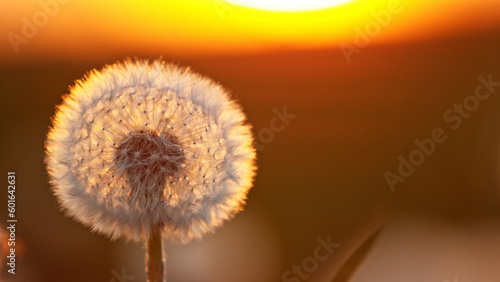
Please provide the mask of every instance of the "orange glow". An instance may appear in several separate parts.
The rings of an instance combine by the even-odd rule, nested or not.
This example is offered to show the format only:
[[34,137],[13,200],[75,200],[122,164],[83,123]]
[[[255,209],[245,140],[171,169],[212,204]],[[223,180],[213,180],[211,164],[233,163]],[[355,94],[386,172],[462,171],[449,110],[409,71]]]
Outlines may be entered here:
[[[65,4],[58,4],[57,9],[43,26],[38,26],[34,36],[16,45],[23,59],[33,57],[60,58],[64,57],[93,58],[116,56],[127,56],[154,54],[165,54],[177,56],[199,56],[223,54],[238,54],[254,52],[303,48],[324,48],[337,46],[343,42],[352,44],[361,31],[372,28],[368,43],[375,44],[398,41],[413,41],[499,27],[500,1],[450,0],[437,1],[425,0],[358,0],[336,7],[312,11],[296,12],[279,12],[254,9],[218,0],[177,0],[161,1],[157,0],[137,1],[129,0],[89,1],[69,1]],[[46,10],[35,0],[20,1],[2,1],[0,9],[10,12],[2,16],[0,28],[2,34],[13,33],[23,37],[24,18],[33,23],[35,17]],[[0,48],[0,59],[5,60],[19,60],[12,42],[3,39]],[[385,21],[376,20],[391,8],[401,10],[397,13],[389,13],[390,19]],[[43,0],[39,3],[60,3],[55,0]]]
[[266,10],[277,11],[306,11],[322,9],[326,8],[335,7],[352,1],[354,0],[316,0],[300,1],[278,0],[271,1],[265,0],[241,0],[232,2],[229,0],[224,0],[229,3],[233,3],[248,7]]

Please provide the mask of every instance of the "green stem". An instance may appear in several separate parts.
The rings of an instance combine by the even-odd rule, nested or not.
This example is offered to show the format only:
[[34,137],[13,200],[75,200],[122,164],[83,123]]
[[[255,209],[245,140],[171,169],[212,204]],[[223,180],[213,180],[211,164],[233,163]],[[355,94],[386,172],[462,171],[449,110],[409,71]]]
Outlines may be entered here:
[[150,233],[150,237],[147,244],[146,269],[148,280],[148,282],[162,282],[166,281],[166,276],[164,280],[164,268],[162,254],[162,242],[161,229],[157,228],[153,228]]

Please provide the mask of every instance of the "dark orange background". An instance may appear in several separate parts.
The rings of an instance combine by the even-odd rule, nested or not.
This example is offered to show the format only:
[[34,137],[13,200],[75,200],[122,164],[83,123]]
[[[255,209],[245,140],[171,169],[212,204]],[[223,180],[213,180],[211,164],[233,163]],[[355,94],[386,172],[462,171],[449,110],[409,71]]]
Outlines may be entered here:
[[[312,254],[318,237],[329,236],[342,247],[363,230],[369,216],[381,210],[388,211],[411,229],[389,229],[353,281],[415,281],[441,281],[459,276],[460,281],[495,281],[499,279],[498,262],[500,200],[497,193],[500,188],[500,87],[455,131],[441,118],[444,112],[474,93],[480,75],[500,82],[500,6],[492,1],[441,1],[437,8],[425,1],[400,1],[406,7],[348,63],[338,44],[344,42],[352,45],[356,27],[363,28],[372,20],[369,12],[385,9],[387,1],[361,1],[354,6],[303,14],[272,13],[236,7],[220,19],[211,4],[168,2],[158,11],[160,1],[146,1],[144,8],[130,1],[101,3],[69,1],[16,55],[5,35],[22,29],[21,17],[32,15],[41,9],[34,1],[2,3],[1,11],[8,11],[1,19],[0,78],[2,173],[15,169],[17,175],[18,239],[25,249],[14,281],[108,281],[124,267],[138,281],[145,280],[142,246],[121,241],[112,242],[68,218],[58,211],[55,198],[51,194],[43,161],[44,151],[43,143],[55,108],[70,85],[90,70],[129,57],[156,59],[161,57],[209,76],[223,84],[242,105],[259,143],[259,131],[268,128],[274,109],[286,109],[297,116],[258,153],[258,174],[245,211],[204,241],[183,246],[167,245],[169,281],[280,281],[283,272]],[[431,132],[438,127],[444,128],[449,138],[413,174],[392,193],[383,176],[386,170],[397,171],[399,154],[405,156],[417,148],[413,141],[431,137]],[[312,274],[311,281],[327,281],[335,254]],[[473,258],[479,265],[472,266],[464,259],[471,250],[481,249],[481,255]],[[353,16],[341,26],[334,19],[341,10]],[[440,239],[454,242],[444,251],[433,246]],[[0,207],[7,203],[6,192],[1,192]],[[302,22],[310,29],[293,32]],[[2,279],[12,279],[2,265]],[[7,214],[0,212],[0,225],[4,224]],[[403,258],[396,263],[391,257]]]

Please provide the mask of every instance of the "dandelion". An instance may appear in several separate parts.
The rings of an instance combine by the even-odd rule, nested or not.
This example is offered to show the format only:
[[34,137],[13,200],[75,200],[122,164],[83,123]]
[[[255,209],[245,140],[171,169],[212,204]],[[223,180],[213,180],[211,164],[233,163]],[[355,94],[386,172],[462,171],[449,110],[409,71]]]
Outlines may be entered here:
[[240,108],[220,85],[189,70],[159,61],[149,63],[128,61],[108,66],[100,71],[93,71],[74,86],[58,108],[46,141],[46,163],[54,193],[66,213],[95,231],[109,236],[113,239],[122,238],[134,241],[148,240],[148,278],[152,281],[161,280],[163,270],[161,260],[161,237],[184,243],[201,238],[204,234],[211,232],[242,209],[255,174],[255,153],[251,131]]

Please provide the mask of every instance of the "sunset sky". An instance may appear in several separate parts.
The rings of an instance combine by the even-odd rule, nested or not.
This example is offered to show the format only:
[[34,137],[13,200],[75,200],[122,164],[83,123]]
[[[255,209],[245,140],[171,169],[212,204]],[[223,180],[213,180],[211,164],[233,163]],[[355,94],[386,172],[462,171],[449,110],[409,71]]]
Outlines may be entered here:
[[16,62],[34,59],[43,60],[70,58],[80,60],[98,59],[113,54],[145,54],[167,53],[182,57],[197,57],[209,55],[253,53],[267,51],[336,47],[342,43],[353,44],[355,40],[364,34],[372,44],[405,41],[412,42],[431,38],[448,37],[494,29],[499,26],[500,1],[450,0],[437,1],[425,0],[393,0],[389,1],[375,0],[357,0],[332,8],[311,11],[287,12],[253,9],[219,0],[123,1],[116,0],[104,1],[47,1],[26,0],[21,2],[3,1],[0,5],[5,12],[0,20],[0,32],[7,35],[8,40],[1,40],[0,57],[2,61]]

